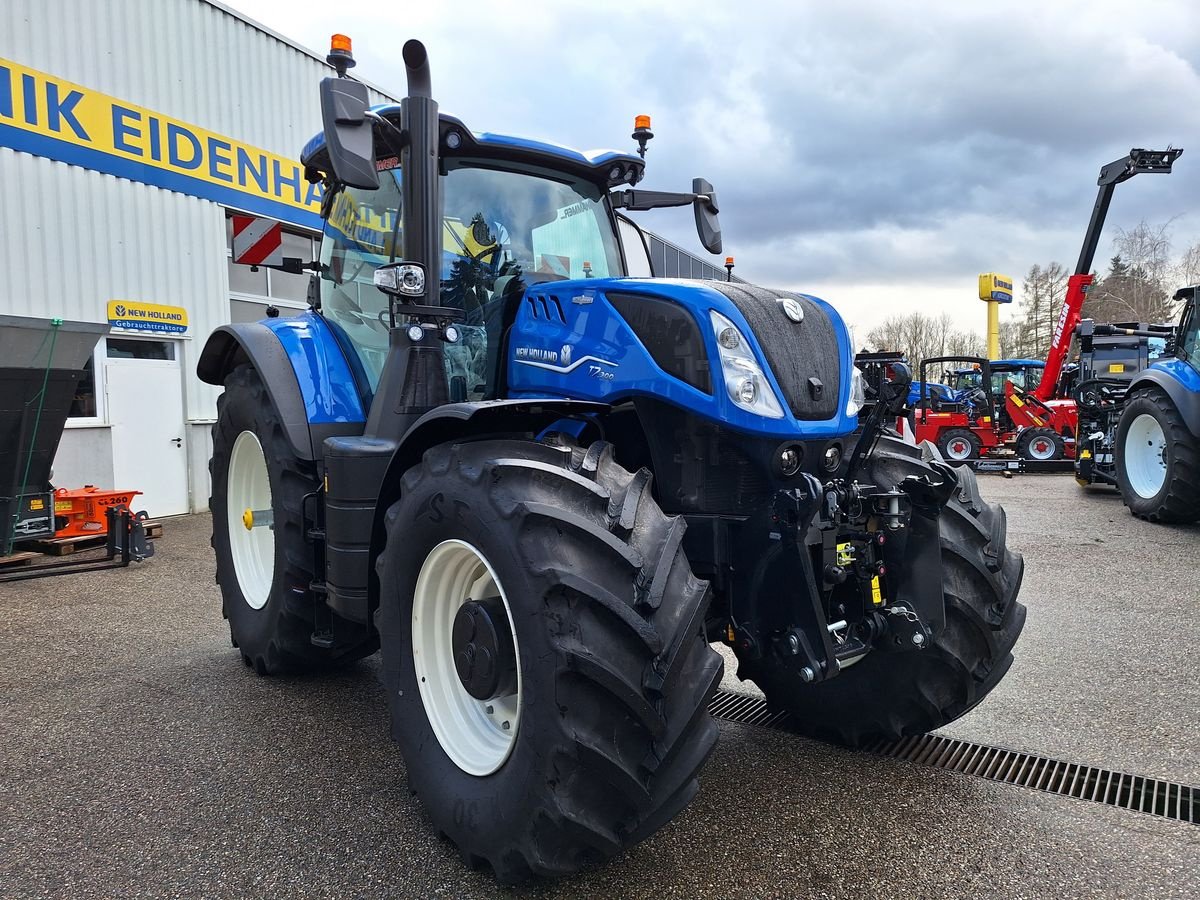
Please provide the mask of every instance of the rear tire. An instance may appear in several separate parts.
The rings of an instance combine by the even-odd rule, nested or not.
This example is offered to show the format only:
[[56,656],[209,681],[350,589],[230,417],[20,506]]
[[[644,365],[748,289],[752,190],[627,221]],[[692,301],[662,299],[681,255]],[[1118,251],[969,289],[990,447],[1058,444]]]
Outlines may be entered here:
[[[1012,649],[1023,627],[1027,609],[1016,600],[1023,573],[1023,559],[1006,548],[1006,520],[1003,508],[982,501],[973,469],[957,468],[958,487],[939,517],[947,624],[926,650],[905,652],[872,651],[828,681],[807,685],[794,670],[757,664],[749,660],[739,666],[739,677],[755,680],[772,708],[791,712],[794,730],[817,739],[853,746],[925,733],[955,720],[979,703],[999,682],[1013,662]],[[886,490],[910,474],[930,474],[929,466],[921,459],[919,449],[884,435],[869,460],[869,481]]]
[[1134,516],[1156,522],[1187,523],[1200,519],[1200,437],[1191,434],[1182,417],[1169,398],[1155,388],[1140,388],[1128,396],[1118,424],[1116,443],[1118,449],[1116,464],[1118,484],[1125,504]]
[[[314,579],[312,546],[306,541],[301,507],[305,495],[318,489],[314,464],[297,458],[285,436],[280,418],[256,370],[247,364],[235,368],[225,380],[225,391],[218,399],[218,417],[213,429],[213,454],[210,461],[212,540],[217,565],[216,580],[222,592],[222,611],[229,624],[232,645],[241,651],[243,661],[261,675],[324,670],[371,654],[376,646],[364,627],[333,617],[334,633],[341,641],[328,649],[312,645],[315,600],[309,589]],[[246,529],[241,519],[246,509],[271,510],[275,525]]]
[[[614,461],[611,446],[601,441],[586,449],[509,439],[433,447],[403,479],[401,499],[387,512],[387,545],[377,564],[382,593],[377,619],[383,654],[383,677],[392,713],[392,733],[405,758],[410,789],[422,800],[437,829],[456,844],[468,865],[489,864],[502,882],[567,874],[611,857],[662,827],[689,802],[698,789],[697,773],[714,746],[718,730],[706,707],[720,680],[723,661],[706,642],[702,625],[709,600],[708,583],[694,577],[680,545],[685,522],[663,514],[651,496],[649,472],[630,473]],[[425,622],[434,608],[459,618],[468,594],[494,591],[503,599],[511,625],[517,678],[491,700],[476,698],[436,658],[468,652],[453,630],[443,626],[442,648]],[[448,580],[459,585],[455,595],[429,586]],[[497,700],[510,729],[487,727],[501,712]],[[455,725],[452,717],[477,720],[474,727]],[[471,645],[471,661],[483,653]]]
[[967,429],[956,428],[948,430],[939,436],[937,444],[939,450],[946,461],[956,463],[974,460],[980,457],[982,443],[976,434]]
[[1064,459],[1065,451],[1065,442],[1062,436],[1049,427],[1036,427],[1023,430],[1017,440],[1017,455],[1027,461],[1050,461]]

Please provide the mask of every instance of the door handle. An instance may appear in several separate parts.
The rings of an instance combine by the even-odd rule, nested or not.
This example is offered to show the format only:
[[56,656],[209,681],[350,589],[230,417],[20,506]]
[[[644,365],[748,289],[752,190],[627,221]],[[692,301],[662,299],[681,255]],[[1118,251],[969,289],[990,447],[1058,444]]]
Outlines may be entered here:
[[181,448],[182,438],[178,437],[170,440],[178,447],[176,448]]

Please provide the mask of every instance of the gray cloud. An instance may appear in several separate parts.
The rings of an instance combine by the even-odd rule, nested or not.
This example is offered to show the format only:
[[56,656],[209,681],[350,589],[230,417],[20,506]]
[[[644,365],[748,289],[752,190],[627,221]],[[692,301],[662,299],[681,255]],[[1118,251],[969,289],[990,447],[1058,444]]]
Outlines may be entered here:
[[[354,34],[361,75],[399,95],[405,87],[397,50],[405,38],[419,36],[430,48],[435,90],[443,105],[475,129],[521,134],[578,146],[628,146],[633,114],[651,112],[658,137],[650,147],[648,185],[672,189],[703,173],[719,188],[727,252],[737,254],[740,273],[759,281],[803,288],[805,284],[891,284],[917,302],[923,285],[959,282],[969,296],[975,273],[999,267],[1018,275],[1037,261],[1074,262],[1094,197],[1098,167],[1137,146],[1189,146],[1171,178],[1143,177],[1118,189],[1109,227],[1180,217],[1174,229],[1179,246],[1200,240],[1200,219],[1192,208],[1200,194],[1200,73],[1200,13],[1189,0],[1142,4],[1137,18],[1116,2],[1041,4],[1024,2],[893,4],[633,4],[606,13],[580,3],[465,4],[416,10],[412,4],[301,12],[276,0],[235,0],[236,7],[310,46],[321,47],[334,29]],[[681,245],[699,251],[687,214],[670,211],[649,215],[645,223]]]

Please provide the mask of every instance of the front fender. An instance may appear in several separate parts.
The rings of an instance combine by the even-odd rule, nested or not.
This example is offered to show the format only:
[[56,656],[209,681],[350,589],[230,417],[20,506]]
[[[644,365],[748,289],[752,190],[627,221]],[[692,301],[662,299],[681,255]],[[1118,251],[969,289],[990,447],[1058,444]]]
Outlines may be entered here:
[[1200,436],[1200,373],[1181,358],[1156,361],[1131,382],[1129,390],[1131,392],[1141,387],[1154,386],[1166,394],[1180,413],[1191,434]]
[[386,535],[384,520],[388,509],[400,496],[401,479],[405,471],[419,463],[425,452],[433,447],[460,439],[476,440],[502,435],[524,434],[531,438],[560,419],[589,415],[602,415],[611,408],[608,404],[584,401],[541,399],[537,400],[506,400],[454,403],[435,408],[423,416],[406,432],[393,453],[378,491],[370,551],[370,609],[376,608],[378,603],[378,584],[374,574],[374,562],[383,551]]

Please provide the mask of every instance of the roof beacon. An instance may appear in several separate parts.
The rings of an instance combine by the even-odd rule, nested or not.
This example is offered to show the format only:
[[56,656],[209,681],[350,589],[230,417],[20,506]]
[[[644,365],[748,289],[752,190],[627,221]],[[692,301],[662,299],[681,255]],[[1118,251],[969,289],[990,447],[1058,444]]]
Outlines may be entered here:
[[648,115],[637,115],[635,118],[635,127],[631,136],[638,144],[638,153],[643,158],[645,157],[646,145],[654,136],[651,130],[651,117]]
[[347,70],[354,67],[356,63],[352,55],[352,43],[350,37],[342,34],[332,34],[330,42],[330,50],[326,61],[337,70],[338,77],[345,78]]

